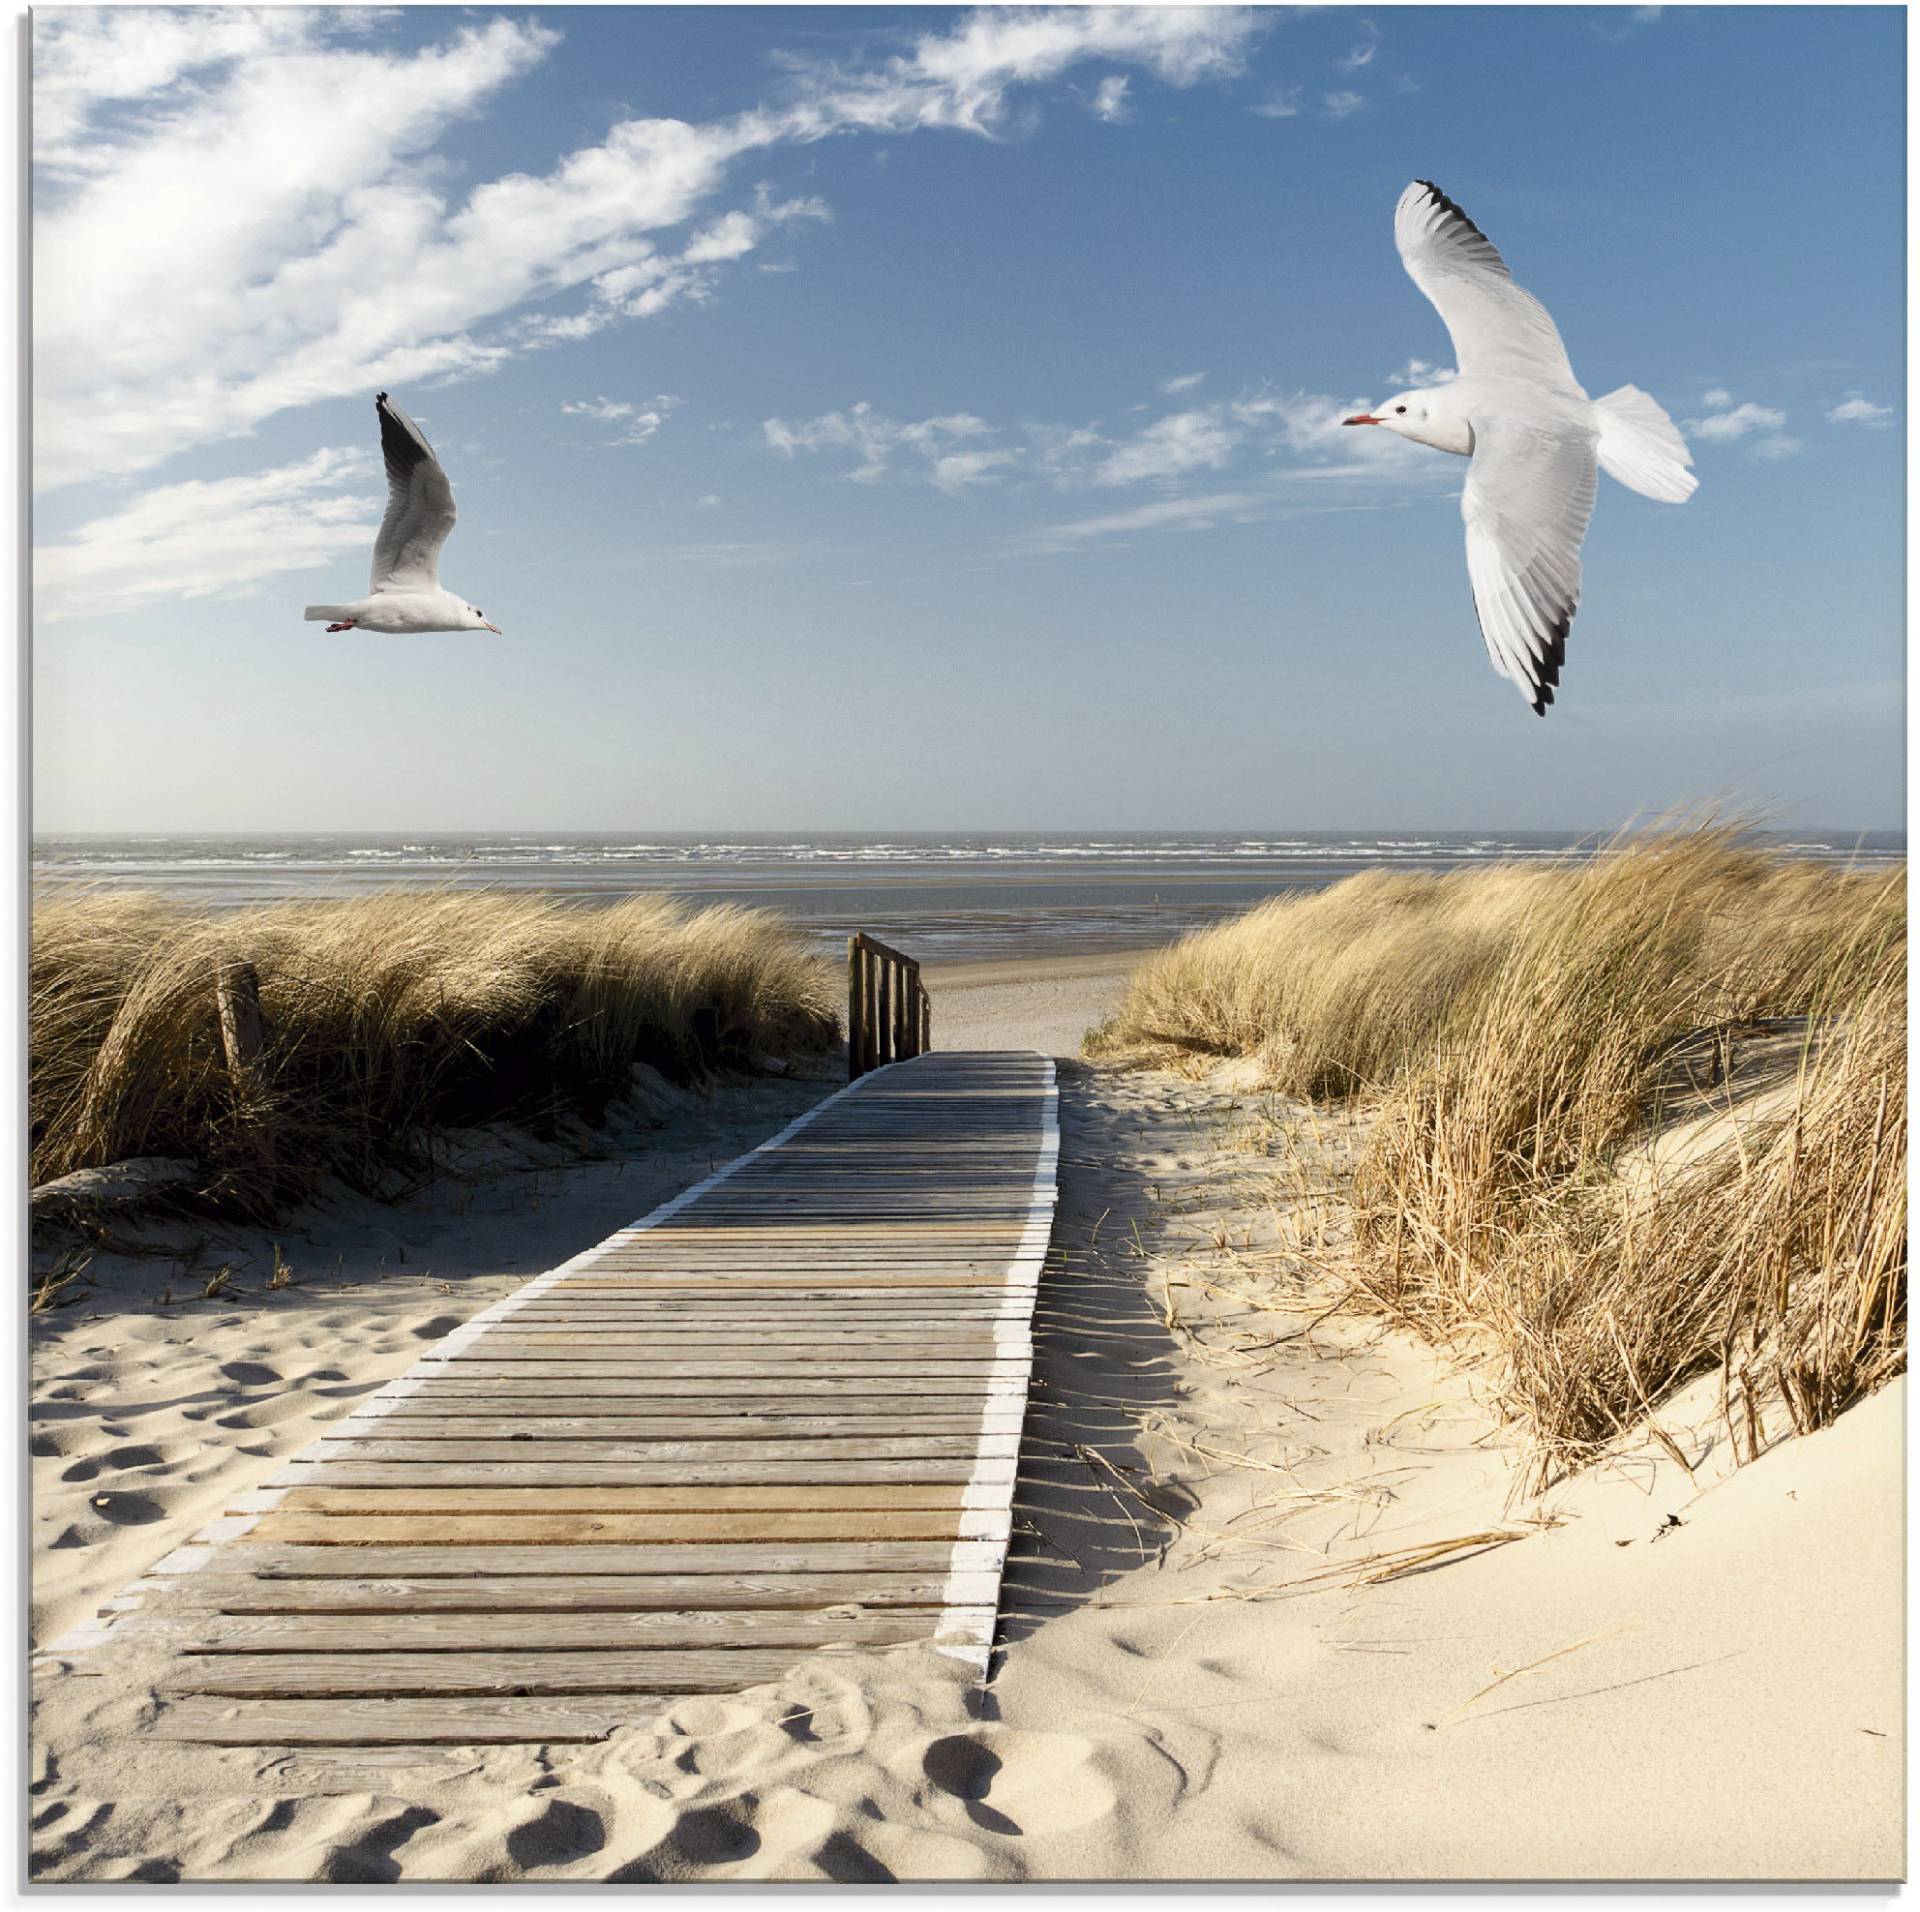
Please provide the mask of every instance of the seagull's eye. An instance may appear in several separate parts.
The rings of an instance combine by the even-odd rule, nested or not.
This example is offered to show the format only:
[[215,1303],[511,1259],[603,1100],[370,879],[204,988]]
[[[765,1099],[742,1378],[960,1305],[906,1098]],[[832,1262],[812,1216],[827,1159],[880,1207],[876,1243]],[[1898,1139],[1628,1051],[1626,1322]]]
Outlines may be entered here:
[[1408,409],[1404,404],[1403,404],[1396,407],[1396,413],[1404,415]]

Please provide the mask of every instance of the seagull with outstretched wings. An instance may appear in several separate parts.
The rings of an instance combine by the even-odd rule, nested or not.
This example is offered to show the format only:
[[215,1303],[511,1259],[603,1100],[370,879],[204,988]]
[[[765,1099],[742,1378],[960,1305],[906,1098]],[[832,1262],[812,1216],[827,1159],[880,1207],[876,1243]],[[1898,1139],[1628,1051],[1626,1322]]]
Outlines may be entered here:
[[456,523],[457,511],[449,479],[427,440],[407,414],[382,391],[375,399],[389,488],[389,502],[375,541],[369,595],[349,604],[306,606],[307,621],[327,620],[330,633],[357,628],[395,634],[486,629],[501,634],[477,608],[439,584],[439,554]]
[[1685,440],[1658,402],[1630,384],[1593,401],[1578,383],[1553,320],[1539,301],[1516,284],[1499,252],[1461,208],[1430,182],[1416,181],[1403,192],[1395,215],[1395,241],[1408,273],[1437,309],[1453,341],[1458,376],[1430,389],[1406,391],[1378,410],[1348,417],[1346,425],[1383,427],[1413,441],[1472,459],[1462,498],[1469,575],[1483,636],[1495,668],[1514,682],[1538,715],[1553,702],[1581,584],[1580,554],[1601,468],[1636,492],[1666,502],[1684,502],[1697,486]]

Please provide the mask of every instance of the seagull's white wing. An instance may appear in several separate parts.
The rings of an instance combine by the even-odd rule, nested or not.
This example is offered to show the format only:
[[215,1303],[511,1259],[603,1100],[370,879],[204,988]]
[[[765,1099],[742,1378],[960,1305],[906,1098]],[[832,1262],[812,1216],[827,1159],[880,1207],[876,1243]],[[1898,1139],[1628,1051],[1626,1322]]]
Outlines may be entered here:
[[1402,195],[1395,214],[1395,241],[1409,276],[1437,309],[1451,337],[1459,373],[1519,377],[1580,390],[1556,327],[1543,305],[1514,282],[1499,252],[1458,205],[1428,181],[1415,181]]
[[1581,585],[1580,549],[1596,497],[1596,433],[1571,422],[1537,423],[1497,417],[1474,420],[1475,446],[1462,500],[1469,574],[1483,636],[1496,669],[1516,683],[1538,715],[1552,702]]
[[431,447],[412,420],[382,392],[376,398],[383,454],[390,487],[389,503],[377,536],[372,563],[371,587],[374,592],[437,591],[439,553],[456,522],[457,513],[450,483]]

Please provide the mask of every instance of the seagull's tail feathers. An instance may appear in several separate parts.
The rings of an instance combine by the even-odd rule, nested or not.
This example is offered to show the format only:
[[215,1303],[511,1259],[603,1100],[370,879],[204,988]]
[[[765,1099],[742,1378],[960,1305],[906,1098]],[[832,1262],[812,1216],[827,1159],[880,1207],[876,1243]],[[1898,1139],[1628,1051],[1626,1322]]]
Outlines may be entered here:
[[352,614],[347,607],[335,605],[310,605],[305,608],[303,616],[305,621],[322,621],[333,622],[349,619]]
[[1651,396],[1628,384],[1594,401],[1599,425],[1597,456],[1601,468],[1626,487],[1661,502],[1685,502],[1698,487],[1687,443],[1669,416]]

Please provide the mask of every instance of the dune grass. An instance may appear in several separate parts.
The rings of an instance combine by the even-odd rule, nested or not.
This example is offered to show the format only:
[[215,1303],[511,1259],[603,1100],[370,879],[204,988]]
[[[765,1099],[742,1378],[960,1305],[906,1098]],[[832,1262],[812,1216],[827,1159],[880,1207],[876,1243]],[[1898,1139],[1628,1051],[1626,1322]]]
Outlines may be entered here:
[[[1496,1350],[1508,1406],[1528,1422],[1549,1465],[1573,1463],[1636,1421],[1676,1385],[1718,1366],[1736,1433],[1752,1451],[1765,1398],[1784,1402],[1797,1427],[1818,1427],[1904,1362],[1905,1232],[1904,874],[1862,874],[1787,858],[1715,823],[1621,839],[1590,860],[1493,866],[1438,876],[1367,875],[1306,898],[1278,900],[1147,963],[1092,1052],[1145,1061],[1256,1056],[1272,1085],[1304,1097],[1355,1099],[1372,1117],[1353,1183],[1355,1279],[1383,1306],[1437,1340],[1471,1335]],[[1806,1032],[1805,1055],[1787,1091],[1723,1119],[1689,1161],[1660,1175],[1620,1173],[1661,1119],[1677,1053],[1704,1035],[1785,1019]]]
[[[59,895],[34,909],[30,966],[30,1129],[33,1182],[135,1156],[180,1156],[202,1163],[201,1194],[240,1213],[274,1216],[332,1174],[367,1189],[430,1172],[432,1136],[445,1128],[498,1119],[545,1127],[566,1116],[598,1120],[640,1061],[685,1084],[756,1051],[785,1057],[824,1051],[837,1039],[834,974],[772,916],[728,907],[689,911],[656,896],[590,909],[539,896],[479,891],[390,892],[365,898],[207,911],[140,894],[94,891]],[[214,979],[232,961],[250,962],[259,974],[265,1041],[256,1066],[236,1083],[219,1042]]]

